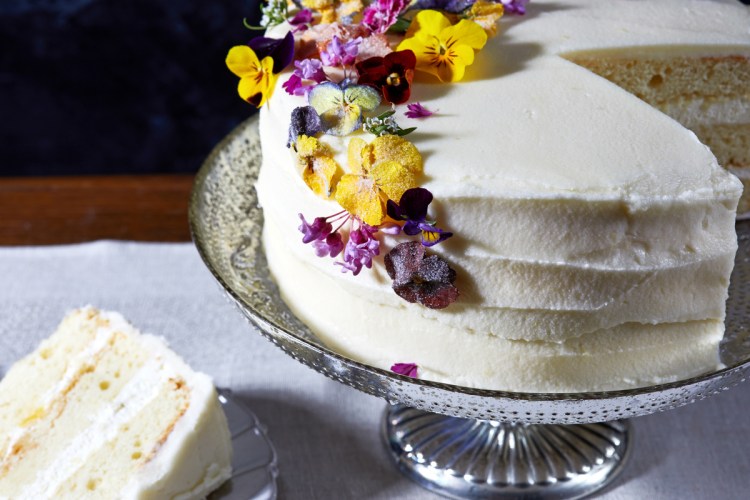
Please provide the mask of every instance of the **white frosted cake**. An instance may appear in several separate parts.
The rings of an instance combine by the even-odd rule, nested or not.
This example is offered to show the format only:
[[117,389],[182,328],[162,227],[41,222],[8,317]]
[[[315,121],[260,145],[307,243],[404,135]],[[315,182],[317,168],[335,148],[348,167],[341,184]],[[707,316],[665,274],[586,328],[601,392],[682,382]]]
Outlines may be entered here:
[[0,498],[5,499],[201,499],[218,487],[230,476],[231,442],[226,420],[210,378],[191,369],[157,337],[140,334],[117,313],[98,311],[89,307],[74,311],[65,317],[55,333],[34,352],[14,365],[0,382]]
[[[496,34],[485,41],[456,17],[415,19],[425,11],[400,11],[413,22],[406,34],[382,36],[389,46],[384,50],[372,36],[356,43],[362,25],[347,28],[314,26],[295,32],[297,62],[279,75],[260,116],[263,162],[257,188],[265,219],[264,245],[269,267],[286,303],[329,347],[347,356],[383,369],[407,363],[420,378],[478,388],[539,392],[614,390],[673,381],[717,368],[729,279],[736,251],[735,216],[743,185],[690,130],[640,98],[656,102],[707,136],[728,134],[733,144],[750,144],[750,11],[735,1],[673,0],[649,1],[535,0],[525,16],[509,16],[509,1]],[[372,63],[367,57],[412,48],[418,60],[409,100],[390,106],[383,82],[380,107],[371,111],[348,90]],[[421,223],[424,251],[449,265],[406,276],[404,254],[390,253],[409,240],[407,225]],[[375,139],[372,121],[352,131],[349,114],[361,110],[363,120],[394,108],[399,130],[418,127],[404,138],[419,151],[419,161],[402,142]],[[405,185],[427,189],[433,197],[428,216],[403,217]],[[467,63],[462,81],[439,83],[462,75],[441,73],[439,58],[460,56]],[[714,147],[738,170],[749,166],[717,139]],[[435,114],[429,117],[405,118],[406,102],[417,103]],[[637,96],[593,72],[649,89]],[[310,105],[323,122],[316,125],[292,111]],[[442,48],[424,49],[453,23],[453,38],[444,38]],[[342,109],[326,107],[324,90],[340,96]],[[322,74],[299,64],[317,57],[323,60]],[[294,74],[310,87],[289,94]],[[268,37],[282,38],[290,25],[285,23],[269,31]],[[460,53],[452,44],[461,36],[472,49]],[[408,74],[393,66],[388,85]],[[358,44],[355,62],[339,63]],[[365,244],[379,247],[362,260]],[[438,296],[439,309],[423,305]],[[389,252],[397,264],[383,262]],[[230,51],[229,67],[238,67]]]

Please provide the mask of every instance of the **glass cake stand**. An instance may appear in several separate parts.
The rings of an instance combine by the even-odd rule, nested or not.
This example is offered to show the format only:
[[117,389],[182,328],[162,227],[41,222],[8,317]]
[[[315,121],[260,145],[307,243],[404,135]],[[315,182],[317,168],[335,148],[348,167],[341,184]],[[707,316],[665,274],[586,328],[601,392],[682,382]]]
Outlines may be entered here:
[[744,381],[750,368],[750,221],[737,222],[740,247],[729,293],[725,338],[721,346],[721,357],[726,368],[677,382],[622,391],[543,394],[481,390],[409,378],[348,359],[326,348],[286,307],[269,275],[260,239],[263,219],[254,188],[260,165],[261,152],[255,116],[242,124],[215,148],[196,177],[190,208],[191,231],[199,253],[230,300],[261,333],[290,356],[335,380],[388,401],[381,430],[392,458],[400,470],[426,488],[454,498],[580,498],[606,485],[620,472],[629,455],[631,436],[628,418],[676,408],[716,394]]

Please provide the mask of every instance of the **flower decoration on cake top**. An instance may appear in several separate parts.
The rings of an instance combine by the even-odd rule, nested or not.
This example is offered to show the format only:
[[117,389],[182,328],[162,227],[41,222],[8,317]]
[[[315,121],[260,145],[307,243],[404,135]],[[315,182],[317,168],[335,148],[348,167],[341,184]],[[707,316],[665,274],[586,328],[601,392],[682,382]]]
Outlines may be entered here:
[[[280,87],[300,102],[290,115],[288,143],[303,180],[315,195],[334,201],[342,208],[334,214],[313,217],[311,223],[300,213],[302,243],[311,245],[316,256],[335,259],[342,272],[357,275],[365,268],[371,268],[384,245],[394,244],[381,263],[393,281],[393,289],[402,299],[431,308],[444,308],[459,298],[455,285],[456,273],[444,259],[426,250],[451,238],[453,232],[440,228],[428,212],[434,195],[419,185],[426,167],[417,145],[405,138],[418,127],[402,128],[397,121],[397,108],[403,105],[407,109],[398,115],[413,120],[427,119],[440,110],[428,109],[413,92],[412,85],[416,77],[448,85],[460,82],[489,37],[497,34],[497,21],[505,14],[524,14],[528,0],[350,0],[267,0],[261,10],[263,17],[259,29],[288,24],[284,38],[255,37],[249,44],[231,48],[225,63],[240,80],[237,91],[242,99],[259,108],[270,99],[282,70],[294,65]],[[348,139],[346,165],[340,165],[327,138],[333,136]],[[416,367],[409,366],[409,376],[416,376]],[[411,237],[419,240],[396,242]]]

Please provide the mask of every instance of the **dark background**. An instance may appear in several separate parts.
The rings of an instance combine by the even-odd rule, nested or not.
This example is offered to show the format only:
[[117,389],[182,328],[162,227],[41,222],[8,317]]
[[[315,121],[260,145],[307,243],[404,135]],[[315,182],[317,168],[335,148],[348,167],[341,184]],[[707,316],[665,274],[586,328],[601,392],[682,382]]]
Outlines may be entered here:
[[123,173],[195,172],[212,147],[238,123],[255,111],[238,97],[235,90],[238,79],[225,68],[224,60],[229,47],[246,41],[255,34],[242,26],[244,16],[257,25],[259,0],[0,0],[0,176]]
[[236,93],[237,78],[228,71],[223,61],[230,46],[243,43],[256,34],[242,26],[243,16],[257,24],[257,0],[22,0],[0,0],[0,176],[122,173],[195,172],[212,147],[237,124],[256,110],[241,100]]

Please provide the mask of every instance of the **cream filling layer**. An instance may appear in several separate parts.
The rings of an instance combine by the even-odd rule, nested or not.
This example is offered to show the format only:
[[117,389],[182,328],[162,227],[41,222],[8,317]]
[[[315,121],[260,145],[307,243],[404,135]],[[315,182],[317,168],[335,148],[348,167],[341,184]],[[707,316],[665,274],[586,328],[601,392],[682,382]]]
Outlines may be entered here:
[[136,415],[153,399],[158,396],[162,384],[171,375],[158,360],[149,360],[124,387],[113,402],[90,418],[90,424],[84,428],[63,452],[59,454],[46,470],[39,471],[35,482],[24,488],[20,496],[21,499],[35,500],[41,498],[52,498],[61,484],[85,463],[86,458],[93,452],[115,437],[121,426],[129,421]]
[[660,109],[686,127],[693,128],[700,126],[723,124],[745,124],[750,123],[750,97],[722,99],[710,99],[696,98],[679,102],[669,102],[661,105]]

